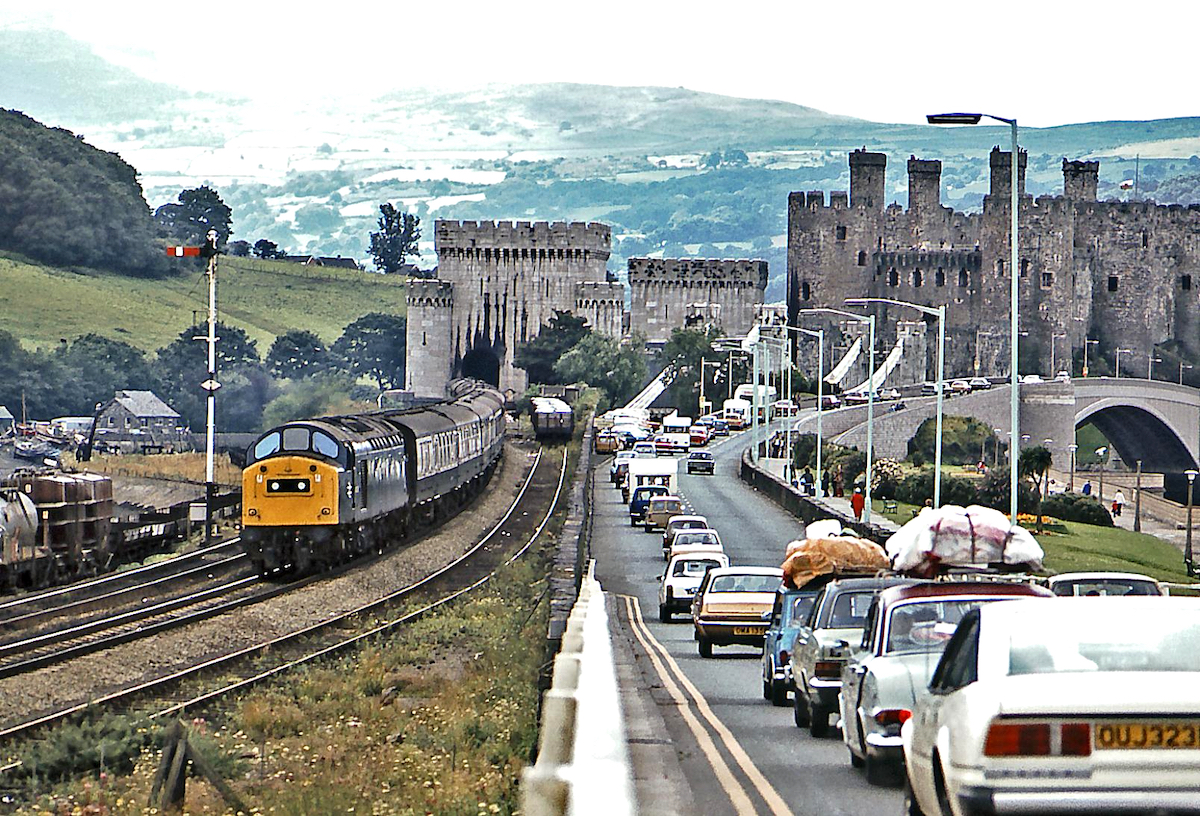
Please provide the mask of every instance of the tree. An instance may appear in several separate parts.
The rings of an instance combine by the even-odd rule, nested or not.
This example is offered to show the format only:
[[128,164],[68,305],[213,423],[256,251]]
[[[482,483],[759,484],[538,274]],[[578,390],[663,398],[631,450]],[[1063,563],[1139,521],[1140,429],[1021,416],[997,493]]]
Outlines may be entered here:
[[349,324],[332,348],[333,355],[339,359],[344,370],[356,377],[367,376],[376,381],[380,391],[401,386],[405,378],[406,322],[404,317],[380,313],[370,313]]
[[381,216],[378,222],[379,230],[370,234],[370,251],[378,270],[386,274],[398,273],[405,263],[406,257],[419,255],[418,243],[421,236],[419,216],[400,212],[390,203],[380,205]]
[[[701,361],[706,358],[715,361],[719,357],[712,347],[712,342],[722,335],[717,328],[699,329],[677,329],[673,330],[670,338],[658,355],[661,366],[674,365],[677,373],[669,388],[672,403],[682,411],[685,407],[698,404]],[[718,402],[720,397],[711,379],[707,384],[706,397],[713,398]]]
[[645,380],[647,372],[645,356],[638,350],[644,347],[644,339],[634,336],[628,345],[622,345],[618,340],[589,331],[575,347],[561,357],[555,365],[555,373],[560,381],[567,383],[585,382],[604,391],[609,406],[622,406],[635,395]]
[[527,371],[529,383],[556,384],[562,382],[555,372],[555,364],[591,331],[584,318],[576,316],[565,310],[555,310],[549,323],[541,328],[537,336],[516,351],[513,364]]
[[63,383],[64,392],[77,393],[72,413],[91,414],[95,403],[110,399],[117,389],[158,390],[159,383],[144,353],[131,344],[92,333],[78,338],[68,346],[60,346],[55,355],[67,373]]
[[281,253],[276,243],[265,238],[257,240],[253,246],[253,252],[255,256],[264,259],[270,259],[279,257],[284,253]]
[[[1044,446],[1040,445],[1022,449],[1018,458],[1018,473],[1023,477],[1032,478],[1036,486],[1035,490],[1037,497],[1037,533],[1043,533],[1043,522],[1042,505],[1048,486],[1048,476],[1052,461],[1052,452]],[[1041,483],[1044,478],[1047,482],[1043,487]]]
[[217,191],[206,185],[196,188],[183,190],[178,197],[179,204],[172,203],[161,205],[155,213],[155,217],[162,228],[172,238],[184,244],[201,244],[210,228],[218,232],[218,245],[224,244],[232,233],[232,211],[221,199]]
[[251,246],[248,241],[238,240],[229,243],[228,248],[231,255],[238,257],[247,257],[250,253]]
[[[158,350],[154,371],[162,386],[162,397],[194,428],[203,427],[206,413],[205,394],[198,385],[207,378],[207,343],[193,338],[207,335],[207,324],[196,324],[182,331],[174,341]],[[218,340],[216,347],[218,380],[224,386],[218,394],[218,401],[222,406],[232,401],[232,396],[237,389],[226,389],[231,383],[230,375],[234,373],[252,374],[262,369],[256,345],[241,328],[218,322],[216,328]],[[228,430],[227,413],[217,410],[218,428]]]
[[288,379],[301,379],[311,377],[328,369],[330,365],[330,355],[328,350],[316,334],[306,330],[291,330],[277,337],[268,351],[265,362],[271,373],[278,377]]

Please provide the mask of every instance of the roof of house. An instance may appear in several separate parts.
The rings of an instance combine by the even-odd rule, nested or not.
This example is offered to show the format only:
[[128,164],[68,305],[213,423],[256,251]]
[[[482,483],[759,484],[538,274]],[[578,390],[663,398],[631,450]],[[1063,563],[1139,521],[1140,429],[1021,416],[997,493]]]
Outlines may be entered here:
[[321,256],[318,261],[324,266],[352,269],[356,270],[360,268],[358,263],[352,258],[339,256],[333,257]]
[[122,390],[116,392],[115,401],[135,416],[140,417],[168,417],[177,418],[181,416],[151,391]]

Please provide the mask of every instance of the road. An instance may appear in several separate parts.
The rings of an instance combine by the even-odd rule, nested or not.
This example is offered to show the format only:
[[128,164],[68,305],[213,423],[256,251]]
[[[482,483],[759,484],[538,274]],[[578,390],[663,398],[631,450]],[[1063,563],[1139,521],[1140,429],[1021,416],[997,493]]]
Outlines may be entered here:
[[[633,625],[636,647],[648,652],[644,676],[665,719],[693,795],[703,814],[792,813],[819,816],[899,813],[902,805],[899,789],[869,787],[860,772],[852,768],[840,737],[818,740],[794,725],[791,708],[776,708],[762,698],[760,650],[744,647],[716,647],[714,659],[699,658],[690,625],[682,616],[669,625],[657,622],[657,578],[662,572],[661,537],[629,526],[627,511],[617,490],[609,486],[606,456],[595,479],[595,514],[592,549],[597,561],[597,576],[606,592],[636,598],[620,605],[623,626]],[[680,460],[680,493],[717,529],[733,564],[778,566],[787,542],[802,534],[802,523],[743,484],[736,474],[741,452],[748,444],[748,433],[715,441],[710,447],[717,460],[715,476],[687,476]],[[664,649],[651,655],[656,640]]]

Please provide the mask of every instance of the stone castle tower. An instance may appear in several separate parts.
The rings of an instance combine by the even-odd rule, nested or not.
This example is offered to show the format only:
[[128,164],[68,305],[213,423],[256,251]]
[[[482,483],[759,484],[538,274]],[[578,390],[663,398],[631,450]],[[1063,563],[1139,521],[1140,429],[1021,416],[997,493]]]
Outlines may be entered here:
[[[872,296],[947,307],[947,376],[1003,375],[1008,373],[1010,275],[1018,274],[1022,373],[1062,368],[1087,339],[1099,340],[1101,352],[1121,346],[1136,350],[1130,364],[1144,363],[1156,344],[1177,340],[1187,355],[1200,355],[1200,267],[1200,207],[1162,206],[1149,202],[1097,202],[1099,162],[1063,160],[1064,195],[1033,198],[1025,194],[1025,153],[1018,156],[1019,230],[1019,269],[1010,268],[1011,153],[994,148],[989,158],[991,184],[980,214],[961,213],[940,205],[941,162],[912,158],[907,162],[909,206],[884,205],[886,155],[864,151],[850,153],[850,192],[830,192],[828,205],[823,192],[791,193],[788,204],[788,319],[797,326],[799,309],[818,306],[842,307],[846,298]],[[911,320],[916,312],[903,307],[878,307],[880,342],[885,348],[895,341],[898,320]],[[930,356],[936,343],[926,342]]]
[[411,282],[408,295],[406,385],[418,397],[443,397],[447,380],[457,377],[474,377],[491,383],[514,396],[527,388],[526,373],[512,364],[515,351],[538,334],[557,309],[584,316],[594,330],[611,337],[621,336],[624,302],[622,284],[608,281],[606,268],[611,246],[610,228],[604,224],[555,222],[463,222],[439,220],[435,222],[435,248],[438,258],[438,279]]
[[630,331],[643,335],[648,343],[661,344],[668,340],[673,329],[687,324],[690,319],[719,326],[728,335],[744,335],[753,325],[757,308],[762,303],[768,280],[768,265],[764,260],[672,259],[631,258],[628,262],[628,275],[631,292]]

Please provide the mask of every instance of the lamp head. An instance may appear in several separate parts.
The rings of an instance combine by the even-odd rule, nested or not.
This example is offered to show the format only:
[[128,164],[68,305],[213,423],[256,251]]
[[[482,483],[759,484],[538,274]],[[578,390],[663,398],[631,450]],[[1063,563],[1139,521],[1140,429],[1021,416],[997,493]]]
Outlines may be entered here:
[[1192,483],[1200,472],[1193,470],[1188,470],[1184,472],[1188,479],[1189,485]]
[[960,112],[954,113],[931,114],[927,115],[927,123],[931,125],[974,125],[979,123],[982,118],[982,114],[978,113],[965,113]]
[[1104,457],[1108,452],[1108,446],[1101,446],[1095,449],[1095,453],[1097,456]]

